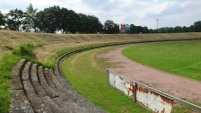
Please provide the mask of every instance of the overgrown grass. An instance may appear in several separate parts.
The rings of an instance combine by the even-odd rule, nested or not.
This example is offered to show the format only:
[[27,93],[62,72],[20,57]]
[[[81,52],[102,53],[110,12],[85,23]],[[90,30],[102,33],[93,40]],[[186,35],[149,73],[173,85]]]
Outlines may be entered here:
[[18,47],[20,48],[14,49],[13,53],[14,55],[23,56],[23,57],[26,56],[30,57],[34,57],[35,55],[32,49],[33,49],[34,45],[30,43],[25,43],[27,44],[23,44]]
[[[97,61],[94,52],[103,51],[105,50],[103,49],[95,49],[97,50],[93,50],[77,54],[70,57],[65,60],[62,65],[62,69],[67,78],[77,91],[86,97],[86,98],[110,113],[145,113],[149,112],[144,108],[139,105],[134,103],[131,99],[116,89],[109,85],[107,76],[103,71],[99,70],[102,69],[102,68],[105,63],[105,67],[109,66],[110,65],[104,62],[106,60],[102,59]],[[98,67],[100,62],[102,66],[102,67]]]
[[172,111],[172,113],[201,113],[201,111],[196,109],[194,109],[191,107],[184,105],[174,105]]
[[20,57],[15,55],[4,55],[2,59],[0,61],[0,113],[8,113],[8,111],[10,103],[10,93],[8,89],[10,88],[10,84],[11,72],[13,66],[19,61]]
[[189,78],[201,81],[201,40],[196,40],[198,41],[193,41],[173,42],[161,43],[153,44],[149,44],[137,46],[130,47],[123,50],[123,54],[134,61],[162,70],[168,72],[183,76]]
[[0,113],[8,113],[8,111],[10,104],[10,92],[9,90],[10,86],[11,72],[13,67],[21,58],[25,58],[30,60],[39,64],[42,64],[34,60],[34,55],[33,48],[36,47],[40,46],[40,44],[32,43],[21,44],[18,48],[12,48],[10,49],[14,52],[11,54],[5,54],[0,61]]

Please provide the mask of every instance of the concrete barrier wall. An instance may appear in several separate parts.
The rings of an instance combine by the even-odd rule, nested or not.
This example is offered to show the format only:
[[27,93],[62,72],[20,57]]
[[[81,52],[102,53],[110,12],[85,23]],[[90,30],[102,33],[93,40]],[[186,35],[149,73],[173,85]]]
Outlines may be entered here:
[[124,94],[129,96],[129,97],[133,98],[134,101],[148,108],[154,112],[161,113],[171,113],[174,101],[173,99],[166,97],[162,95],[156,91],[155,91],[148,86],[145,85],[129,79],[123,76],[117,74],[109,70],[108,71],[109,77],[109,81],[110,85],[111,85],[116,88],[123,92],[124,92]]

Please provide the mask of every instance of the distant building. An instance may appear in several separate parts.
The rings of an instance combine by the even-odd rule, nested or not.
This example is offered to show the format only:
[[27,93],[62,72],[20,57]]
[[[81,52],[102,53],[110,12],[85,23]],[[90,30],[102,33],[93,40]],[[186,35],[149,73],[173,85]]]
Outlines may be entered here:
[[7,27],[3,25],[0,25],[0,31],[2,29],[6,29]]
[[130,25],[127,24],[126,27],[126,32],[130,32]]
[[121,24],[120,29],[121,33],[130,32],[130,25],[126,24]]
[[121,24],[120,28],[121,26],[120,30],[121,32],[125,32],[126,30],[126,25],[125,24]]

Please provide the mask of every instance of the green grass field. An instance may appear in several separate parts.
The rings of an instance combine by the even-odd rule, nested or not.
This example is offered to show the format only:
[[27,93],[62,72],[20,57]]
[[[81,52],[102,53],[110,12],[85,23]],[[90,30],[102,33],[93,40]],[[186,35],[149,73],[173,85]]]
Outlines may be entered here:
[[115,64],[108,64],[105,59],[101,59],[97,60],[95,56],[97,56],[95,54],[106,50],[105,48],[103,49],[98,49],[85,52],[74,55],[68,58],[64,61],[62,65],[62,69],[67,78],[77,91],[83,95],[88,99],[97,105],[104,109],[110,113],[147,113],[151,111],[148,111],[144,108],[139,105],[134,103],[131,99],[116,89],[109,85],[108,81],[108,77],[106,73],[107,72],[101,71],[104,70],[102,69]]
[[196,40],[198,41],[192,41],[174,42],[158,43],[142,45],[135,46],[129,47],[123,50],[123,54],[134,61],[141,63],[141,64],[150,66],[158,69],[161,70],[179,75],[189,78],[201,81],[201,40]]

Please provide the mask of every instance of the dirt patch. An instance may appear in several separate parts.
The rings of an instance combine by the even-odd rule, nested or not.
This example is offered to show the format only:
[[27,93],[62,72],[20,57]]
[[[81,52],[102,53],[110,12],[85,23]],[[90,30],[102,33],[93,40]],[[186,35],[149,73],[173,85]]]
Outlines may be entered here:
[[172,95],[179,98],[183,99],[187,99],[187,100],[196,102],[201,103],[201,82],[183,77],[158,70],[151,67],[145,66],[138,63],[132,61],[124,56],[121,52],[125,47],[119,47],[114,50],[108,51],[105,53],[104,53],[97,55],[97,58],[107,58],[108,60],[108,62],[113,62],[118,63],[119,66],[114,68],[110,68],[111,70],[120,74],[128,77],[136,81],[140,82],[157,89]]

